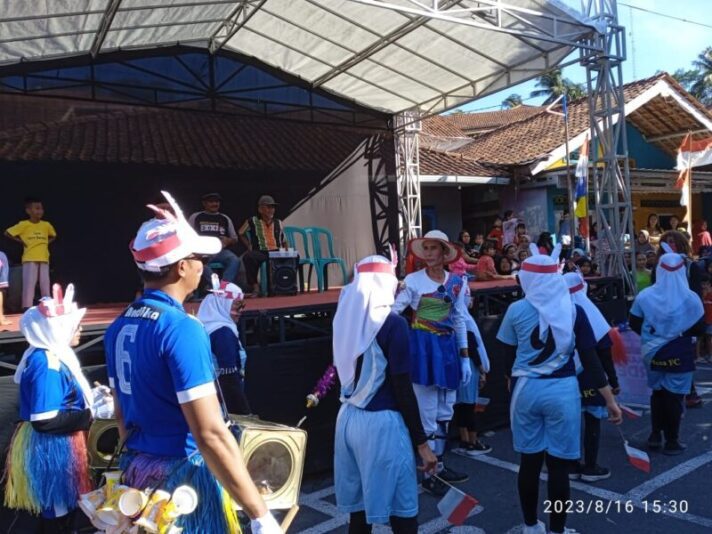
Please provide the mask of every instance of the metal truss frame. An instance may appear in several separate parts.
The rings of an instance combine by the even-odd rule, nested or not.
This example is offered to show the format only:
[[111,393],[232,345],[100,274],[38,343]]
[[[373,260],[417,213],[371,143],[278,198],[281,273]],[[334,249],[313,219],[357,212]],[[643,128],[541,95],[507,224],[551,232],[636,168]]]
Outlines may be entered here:
[[231,14],[224,20],[210,38],[208,47],[211,54],[216,52],[222,48],[260,9],[267,0],[239,0],[238,4]]
[[626,264],[626,252],[635,258],[635,244],[632,213],[632,197],[626,129],[626,121],[618,119],[625,117],[625,103],[623,89],[622,62],[626,59],[625,29],[617,23],[617,0],[587,0],[584,6],[587,15],[598,22],[606,30],[591,37],[587,47],[580,50],[581,63],[586,69],[592,145],[592,181],[594,186],[596,219],[598,224],[599,245],[597,249],[599,265],[604,276],[618,276],[622,278],[627,294],[634,295],[636,291],[633,261],[630,267]]
[[407,251],[407,244],[411,239],[421,236],[422,230],[420,180],[419,169],[419,133],[421,129],[421,123],[417,113],[409,112],[395,116],[395,155],[398,197],[399,201],[400,245],[401,257],[404,258]]

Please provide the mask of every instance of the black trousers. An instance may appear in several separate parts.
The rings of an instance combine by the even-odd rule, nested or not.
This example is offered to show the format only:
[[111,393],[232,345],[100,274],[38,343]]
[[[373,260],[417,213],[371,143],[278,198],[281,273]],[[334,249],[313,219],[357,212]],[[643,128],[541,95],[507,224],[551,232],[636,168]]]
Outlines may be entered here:
[[242,260],[244,263],[247,282],[252,286],[258,283],[258,275],[261,264],[269,259],[269,252],[260,250],[250,250],[243,255]]

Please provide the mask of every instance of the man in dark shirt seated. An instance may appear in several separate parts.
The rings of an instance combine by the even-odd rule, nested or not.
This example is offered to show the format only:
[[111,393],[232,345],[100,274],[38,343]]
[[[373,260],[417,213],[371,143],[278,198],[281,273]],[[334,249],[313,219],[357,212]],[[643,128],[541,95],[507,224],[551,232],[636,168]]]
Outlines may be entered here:
[[[189,217],[188,222],[200,235],[216,237],[220,239],[223,248],[219,253],[209,258],[209,262],[221,262],[225,268],[221,279],[235,283],[240,265],[240,258],[228,248],[237,243],[237,236],[234,225],[230,217],[220,212],[221,202],[221,196],[217,193],[209,193],[202,196],[203,211],[194,213]],[[212,272],[207,263],[204,268],[204,279],[210,280]]]
[[274,217],[277,204],[272,196],[264,195],[259,198],[258,205],[258,215],[248,218],[239,229],[239,238],[248,249],[243,257],[248,285],[252,288],[252,293],[245,297],[256,297],[259,293],[259,283],[257,278],[259,269],[262,263],[268,260],[270,251],[276,251],[287,246],[283,230],[282,221]]

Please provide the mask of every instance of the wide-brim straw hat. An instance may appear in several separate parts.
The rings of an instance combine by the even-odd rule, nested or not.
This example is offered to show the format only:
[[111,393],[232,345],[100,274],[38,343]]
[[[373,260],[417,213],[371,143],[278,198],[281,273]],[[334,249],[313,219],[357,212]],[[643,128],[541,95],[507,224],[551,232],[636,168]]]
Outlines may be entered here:
[[423,242],[428,241],[437,241],[443,244],[444,250],[444,263],[447,264],[454,262],[460,257],[461,253],[460,249],[452,243],[450,242],[448,237],[444,232],[437,230],[431,230],[421,238],[413,239],[410,243],[410,251],[419,259],[424,260]]

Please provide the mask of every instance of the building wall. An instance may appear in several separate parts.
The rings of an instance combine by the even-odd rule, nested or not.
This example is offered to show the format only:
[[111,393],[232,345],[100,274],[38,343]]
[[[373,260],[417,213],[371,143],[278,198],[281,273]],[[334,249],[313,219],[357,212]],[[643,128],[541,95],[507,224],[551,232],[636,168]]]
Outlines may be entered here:
[[628,152],[632,160],[631,164],[637,168],[654,169],[674,169],[676,162],[674,158],[656,146],[646,141],[640,131],[630,124],[626,124],[626,128],[628,144]]
[[456,187],[443,186],[435,187],[421,186],[421,203],[423,214],[423,233],[435,228],[430,228],[429,221],[432,221],[436,229],[441,230],[447,234],[450,239],[455,240],[462,229],[463,224],[461,191]]

